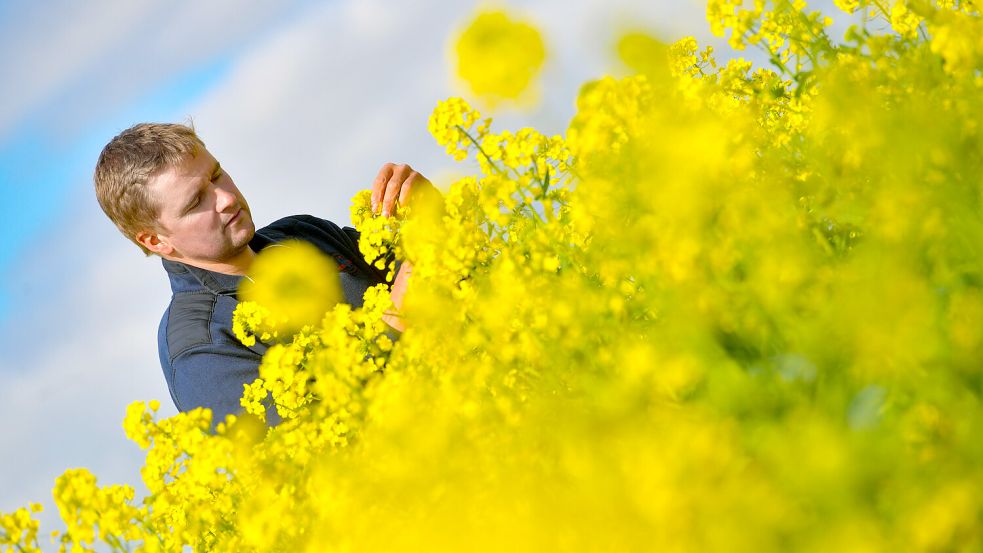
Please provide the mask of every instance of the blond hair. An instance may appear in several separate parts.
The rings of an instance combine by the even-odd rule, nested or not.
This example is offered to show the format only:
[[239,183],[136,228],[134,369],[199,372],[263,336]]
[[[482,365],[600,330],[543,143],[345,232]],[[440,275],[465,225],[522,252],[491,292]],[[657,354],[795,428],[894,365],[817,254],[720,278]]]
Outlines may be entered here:
[[123,234],[141,248],[147,256],[152,253],[135,239],[138,232],[158,229],[158,206],[148,191],[149,180],[168,168],[178,165],[187,159],[196,155],[205,146],[191,125],[160,123],[140,123],[125,130],[111,140],[102,150],[94,172],[95,192],[101,208]]

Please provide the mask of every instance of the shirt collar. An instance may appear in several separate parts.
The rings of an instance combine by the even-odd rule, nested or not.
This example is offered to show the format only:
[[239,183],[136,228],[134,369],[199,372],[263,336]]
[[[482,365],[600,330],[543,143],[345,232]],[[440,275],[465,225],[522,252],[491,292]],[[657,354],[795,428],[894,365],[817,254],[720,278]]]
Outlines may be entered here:
[[[244,277],[240,275],[231,275],[208,270],[162,258],[163,265],[168,275],[173,293],[192,291],[198,291],[204,288],[217,295],[230,295],[235,297],[239,284]],[[255,233],[248,246],[256,253],[275,242],[272,238],[266,235],[266,229],[261,229]]]
[[239,283],[244,278],[240,275],[231,275],[208,270],[174,261],[162,259],[162,263],[168,275],[173,293],[193,291],[197,291],[203,288],[217,295],[228,295],[235,296]]

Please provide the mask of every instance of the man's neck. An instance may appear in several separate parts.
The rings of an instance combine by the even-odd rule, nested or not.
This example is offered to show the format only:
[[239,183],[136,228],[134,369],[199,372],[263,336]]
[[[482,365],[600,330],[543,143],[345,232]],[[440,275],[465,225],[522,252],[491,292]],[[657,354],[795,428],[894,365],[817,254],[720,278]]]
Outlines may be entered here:
[[188,259],[189,258],[169,258],[173,261],[215,272],[224,274],[237,275],[246,275],[256,254],[251,248],[247,246],[240,252],[233,257],[228,259],[219,261]]

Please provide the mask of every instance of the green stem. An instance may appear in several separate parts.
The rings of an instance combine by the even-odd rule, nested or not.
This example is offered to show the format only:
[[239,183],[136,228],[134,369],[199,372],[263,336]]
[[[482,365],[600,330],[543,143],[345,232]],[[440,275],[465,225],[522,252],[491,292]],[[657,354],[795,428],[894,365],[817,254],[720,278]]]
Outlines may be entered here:
[[872,0],[872,2],[881,12],[884,17],[890,22],[890,17],[889,13],[886,8],[882,3],[877,0]]
[[[163,539],[158,532],[150,527],[149,523],[145,520],[141,520],[141,526],[148,534],[152,534],[156,537],[158,542],[162,548],[165,544]],[[148,513],[149,516],[149,510]]]
[[780,54],[772,51],[760,41],[753,44],[753,45],[769,56],[769,62],[779,69],[782,75],[792,76],[792,74],[781,60]]
[[831,51],[835,49],[832,46],[832,41],[823,29],[819,29],[818,33],[812,26],[812,22],[802,11],[797,12],[799,18],[809,31],[812,36],[822,42],[822,45],[826,51]]
[[455,125],[455,127],[467,137],[476,148],[481,155],[483,155],[490,164],[500,175],[504,175],[505,171],[501,169],[495,161],[491,159],[476,140],[469,132],[460,125]]
[[920,23],[918,27],[918,32],[924,42],[929,42],[929,38],[924,28]]

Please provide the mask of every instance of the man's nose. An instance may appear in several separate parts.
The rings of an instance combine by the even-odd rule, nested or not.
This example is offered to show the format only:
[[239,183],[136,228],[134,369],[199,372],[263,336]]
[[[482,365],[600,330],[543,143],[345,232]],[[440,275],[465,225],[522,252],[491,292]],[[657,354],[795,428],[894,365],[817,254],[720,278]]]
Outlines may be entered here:
[[216,209],[220,212],[226,211],[230,206],[234,206],[237,201],[237,197],[233,192],[220,187],[216,187]]

